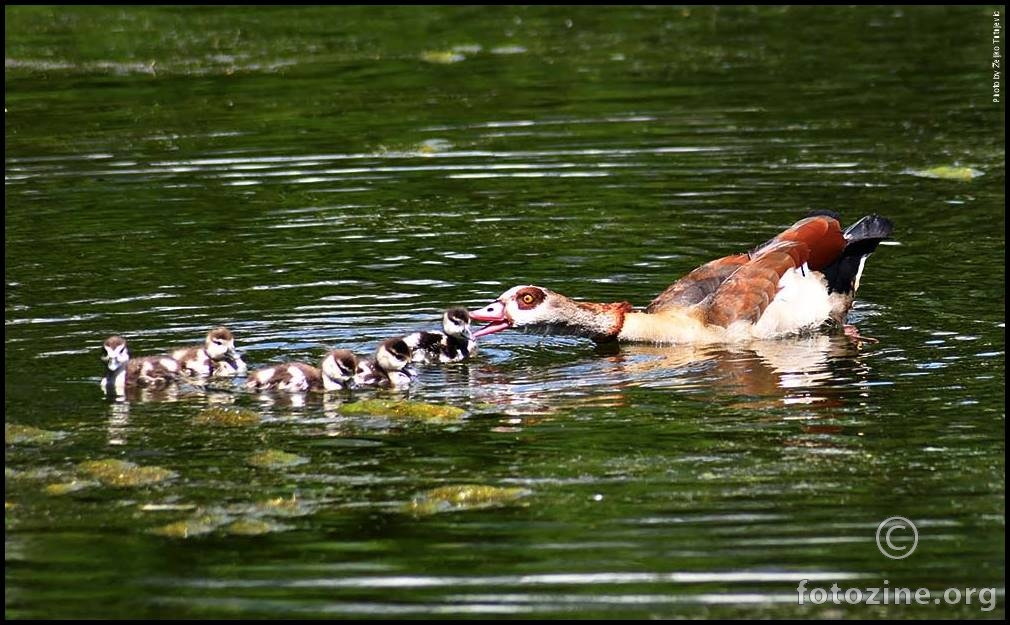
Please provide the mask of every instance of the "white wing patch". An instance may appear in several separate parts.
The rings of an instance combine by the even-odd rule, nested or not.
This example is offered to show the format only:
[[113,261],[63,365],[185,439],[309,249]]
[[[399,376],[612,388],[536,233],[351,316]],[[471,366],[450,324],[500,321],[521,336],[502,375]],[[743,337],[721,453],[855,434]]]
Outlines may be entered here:
[[871,254],[864,254],[860,259],[859,264],[853,283],[853,293],[858,291],[860,283],[861,275],[864,269],[866,261]]
[[788,271],[781,277],[777,294],[753,328],[752,333],[755,338],[769,338],[788,334],[792,334],[817,327],[830,318],[831,309],[826,280],[821,272],[812,272],[804,263],[802,267]]

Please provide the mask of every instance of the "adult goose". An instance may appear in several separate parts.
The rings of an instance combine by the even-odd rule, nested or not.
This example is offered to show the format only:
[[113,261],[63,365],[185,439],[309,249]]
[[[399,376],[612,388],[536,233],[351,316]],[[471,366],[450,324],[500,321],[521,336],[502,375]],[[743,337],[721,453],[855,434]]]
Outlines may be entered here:
[[670,344],[696,344],[746,341],[779,337],[817,330],[826,324],[844,326],[868,256],[892,233],[892,221],[872,213],[843,230],[837,213],[817,211],[751,251],[720,258],[695,269],[660,293],[643,311],[637,311],[627,302],[603,304],[576,301],[543,287],[527,285],[513,287],[485,307],[470,312],[471,319],[489,324],[473,333],[474,339],[514,327],[536,333],[584,336],[598,342],[625,341]]

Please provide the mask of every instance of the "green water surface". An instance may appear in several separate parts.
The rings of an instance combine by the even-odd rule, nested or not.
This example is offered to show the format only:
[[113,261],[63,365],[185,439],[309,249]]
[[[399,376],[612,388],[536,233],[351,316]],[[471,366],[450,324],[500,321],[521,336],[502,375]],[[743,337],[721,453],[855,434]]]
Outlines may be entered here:
[[[543,617],[1002,618],[1005,613],[1005,137],[1003,103],[992,103],[993,7],[19,7],[5,7],[5,615],[10,618]],[[514,284],[539,284],[581,299],[646,304],[672,281],[703,262],[762,243],[813,209],[837,209],[848,223],[874,211],[895,221],[895,241],[871,257],[851,319],[874,343],[824,336],[728,348],[597,347],[585,340],[506,333],[486,337],[469,363],[424,368],[405,399],[450,408],[421,415],[395,407],[403,397],[380,391],[308,397],[252,394],[228,382],[106,401],[99,390],[101,342],[112,333],[126,336],[136,355],[199,342],[209,327],[226,323],[253,368],[288,360],[317,361],[329,347],[370,353],[381,339],[436,325],[444,307],[483,305]],[[904,605],[797,604],[800,579],[810,588],[866,588],[993,589],[992,603]],[[873,539],[879,523],[904,516],[918,528],[916,551],[901,561],[882,556]]]

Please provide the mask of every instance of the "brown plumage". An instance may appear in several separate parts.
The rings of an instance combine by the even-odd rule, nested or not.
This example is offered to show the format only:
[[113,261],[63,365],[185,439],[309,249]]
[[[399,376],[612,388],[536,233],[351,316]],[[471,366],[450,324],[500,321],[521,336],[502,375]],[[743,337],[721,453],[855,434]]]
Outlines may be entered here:
[[757,322],[777,294],[780,279],[786,271],[802,266],[809,255],[809,249],[804,242],[783,240],[776,242],[762,249],[759,255],[734,271],[718,288],[704,307],[706,323],[724,328],[737,321]]
[[655,313],[667,308],[686,306],[697,304],[716,291],[723,282],[738,269],[750,260],[750,256],[746,254],[738,254],[718,259],[705,264],[692,271],[669,287],[653,300],[645,310],[649,313]]
[[[826,215],[816,215],[801,220],[777,236],[748,253],[729,256],[712,261],[694,270],[673,284],[650,303],[645,312],[656,313],[670,308],[694,305],[717,293],[728,279],[743,268],[757,263],[764,268],[770,261],[765,257],[772,249],[779,249],[784,242],[798,243],[791,255],[796,261],[792,267],[779,264],[778,277],[769,283],[770,274],[754,269],[749,269],[736,276],[731,293],[718,296],[718,306],[709,305],[708,317],[719,326],[716,320],[722,320],[753,317],[745,312],[760,298],[759,293],[768,294],[768,300],[758,311],[758,317],[774,296],[774,291],[768,293],[786,270],[801,266],[805,261],[811,270],[820,271],[840,256],[847,243],[837,219]],[[751,285],[744,276],[751,276],[757,281],[752,285],[757,292],[748,298],[741,295]],[[740,306],[742,313],[731,310],[735,306]],[[738,304],[733,297],[742,297]],[[730,310],[719,310],[728,306]]]
[[808,257],[806,261],[812,271],[820,271],[838,259],[847,245],[847,241],[844,236],[837,218],[826,215],[816,215],[801,220],[773,239],[768,245],[772,245],[777,242],[786,241],[802,242],[808,250]]

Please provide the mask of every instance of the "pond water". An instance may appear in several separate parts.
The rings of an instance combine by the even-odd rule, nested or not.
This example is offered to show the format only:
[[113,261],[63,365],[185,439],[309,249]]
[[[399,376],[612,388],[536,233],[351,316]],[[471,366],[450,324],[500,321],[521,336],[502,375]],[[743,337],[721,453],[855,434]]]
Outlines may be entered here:
[[[1003,105],[991,103],[992,8],[659,8],[539,7],[95,8],[5,7],[5,615],[18,618],[467,616],[624,617],[1003,617],[1005,567],[1005,159]],[[848,222],[875,211],[895,220],[895,242],[871,257],[852,318],[872,344],[825,336],[733,348],[597,347],[585,340],[502,333],[482,339],[478,356],[465,364],[424,368],[407,399],[464,410],[462,416],[410,417],[382,405],[370,415],[354,409],[399,397],[379,390],[326,398],[251,394],[227,383],[105,401],[98,386],[103,338],[122,333],[138,355],[199,342],[210,326],[228,324],[251,366],[319,358],[328,347],[368,353],[384,338],[435,325],[446,306],[480,306],[514,284],[535,283],[581,299],[646,304],[672,281],[703,262],[765,241],[812,209],[837,209]],[[991,604],[865,605],[796,603],[800,579],[810,588],[950,588],[995,588]],[[898,561],[880,555],[873,535],[892,515],[911,519],[919,531],[914,554]],[[137,472],[96,469],[114,460],[149,467],[147,484],[126,484]]]

